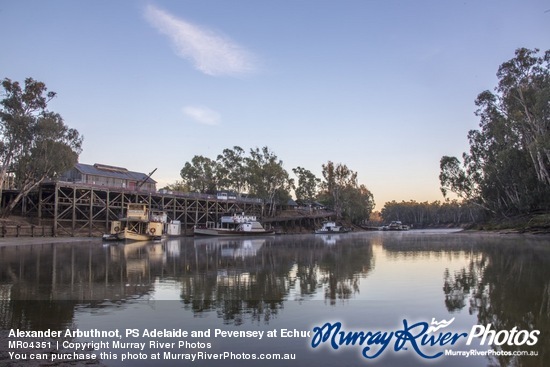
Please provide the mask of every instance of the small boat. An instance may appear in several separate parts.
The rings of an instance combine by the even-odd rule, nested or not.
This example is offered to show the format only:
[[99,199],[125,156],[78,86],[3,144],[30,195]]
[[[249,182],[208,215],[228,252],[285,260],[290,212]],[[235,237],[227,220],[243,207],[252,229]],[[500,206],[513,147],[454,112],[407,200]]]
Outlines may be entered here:
[[167,219],[166,213],[159,211],[150,211],[146,204],[128,204],[125,217],[111,222],[110,232],[103,235],[103,240],[118,240],[139,241],[156,240],[161,238],[165,231],[164,230]]
[[207,236],[235,236],[268,235],[274,234],[274,230],[266,230],[257,219],[256,216],[244,215],[244,213],[239,215],[238,214],[223,216],[220,219],[219,223],[208,221],[205,226],[195,226],[194,231],[194,235],[198,236],[202,235]]
[[322,227],[320,228],[315,230],[315,234],[327,234],[342,233],[346,233],[350,231],[349,229],[342,226],[337,225],[336,222],[332,221],[324,221]]
[[382,227],[382,230],[387,231],[405,231],[410,229],[411,228],[407,225],[402,224],[402,222],[400,221],[393,221],[388,225],[386,225]]

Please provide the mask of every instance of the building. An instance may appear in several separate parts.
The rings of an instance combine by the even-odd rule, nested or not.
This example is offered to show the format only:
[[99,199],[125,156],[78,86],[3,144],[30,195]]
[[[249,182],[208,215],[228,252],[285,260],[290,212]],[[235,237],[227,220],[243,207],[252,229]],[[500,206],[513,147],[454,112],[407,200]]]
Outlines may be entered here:
[[97,163],[93,165],[78,163],[72,169],[64,173],[58,180],[68,182],[108,188],[119,188],[147,192],[156,192],[156,181],[150,177],[152,173],[148,174],[131,171],[125,168],[101,164]]

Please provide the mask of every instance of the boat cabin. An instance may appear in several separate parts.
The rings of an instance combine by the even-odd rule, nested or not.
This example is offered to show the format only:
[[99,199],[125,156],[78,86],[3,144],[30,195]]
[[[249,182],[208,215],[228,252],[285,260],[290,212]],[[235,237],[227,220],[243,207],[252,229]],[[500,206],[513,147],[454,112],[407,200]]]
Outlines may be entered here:
[[146,204],[128,204],[126,218],[130,220],[140,220],[144,221],[148,220],[148,209]]
[[236,230],[238,231],[253,232],[265,232],[265,230],[261,224],[259,222],[255,221],[251,221],[251,222],[240,223]]

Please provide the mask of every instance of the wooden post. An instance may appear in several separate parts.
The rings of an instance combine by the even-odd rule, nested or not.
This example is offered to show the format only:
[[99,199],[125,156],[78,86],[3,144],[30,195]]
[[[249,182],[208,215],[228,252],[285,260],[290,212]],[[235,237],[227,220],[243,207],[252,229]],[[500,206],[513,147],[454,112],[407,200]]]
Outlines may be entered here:
[[89,192],[89,198],[90,196],[89,203],[89,226],[88,224],[89,229],[88,236],[90,237],[92,236],[93,216],[93,209],[94,191],[92,187]]
[[187,235],[188,223],[187,213],[188,211],[188,203],[187,199],[183,199],[184,205],[184,227],[185,231],[184,234]]
[[75,187],[72,187],[73,192],[72,207],[72,223],[71,236],[73,237],[75,236],[76,218],[76,202],[77,198],[76,197],[76,193],[77,191]]
[[40,227],[43,223],[42,222],[42,208],[43,192],[43,188],[42,183],[39,187],[38,209],[38,224]]
[[55,238],[57,236],[58,218],[58,190],[59,186],[58,183],[55,183],[54,188],[54,218],[53,229],[52,233]]
[[108,188],[106,191],[106,212],[105,225],[105,229],[106,233],[109,229],[110,209],[110,191]]

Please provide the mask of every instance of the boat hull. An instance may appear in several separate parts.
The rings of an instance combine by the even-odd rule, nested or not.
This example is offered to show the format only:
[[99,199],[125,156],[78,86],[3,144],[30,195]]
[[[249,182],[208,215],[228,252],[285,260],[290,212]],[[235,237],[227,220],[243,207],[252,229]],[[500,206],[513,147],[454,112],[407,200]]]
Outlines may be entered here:
[[119,240],[132,241],[147,241],[151,240],[160,239],[160,236],[156,236],[152,235],[139,233],[125,229],[124,230],[120,232],[116,235]]
[[339,231],[329,230],[315,230],[315,234],[337,234],[348,233],[349,231],[350,230],[340,229]]
[[117,234],[104,234],[102,238],[105,241],[118,241],[121,239],[119,239]]
[[194,235],[199,236],[254,236],[273,235],[275,231],[270,231],[266,230],[262,231],[242,231],[230,229],[218,228],[194,228]]

